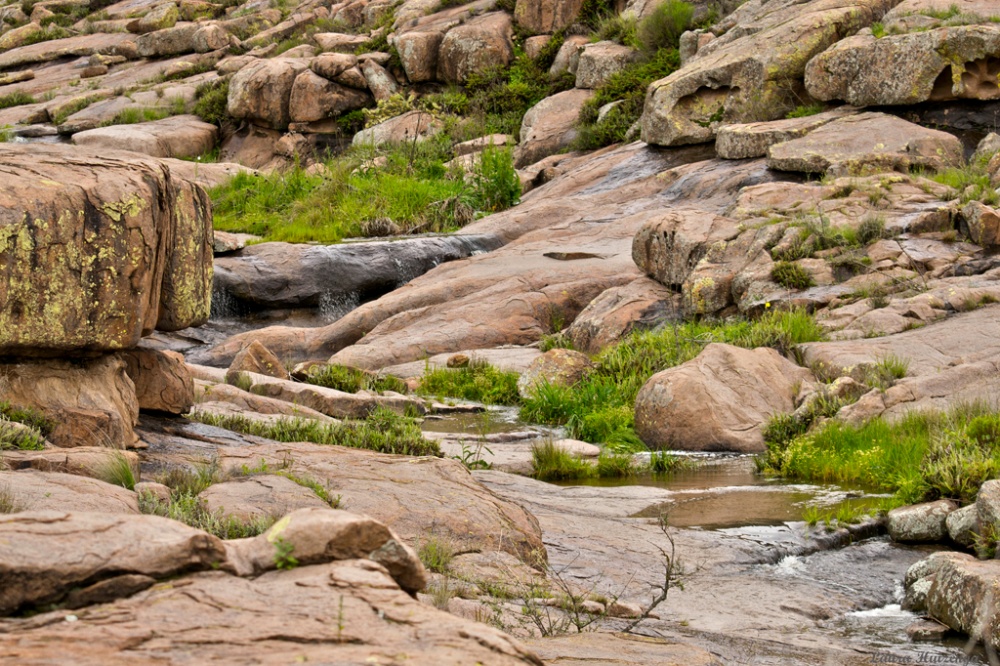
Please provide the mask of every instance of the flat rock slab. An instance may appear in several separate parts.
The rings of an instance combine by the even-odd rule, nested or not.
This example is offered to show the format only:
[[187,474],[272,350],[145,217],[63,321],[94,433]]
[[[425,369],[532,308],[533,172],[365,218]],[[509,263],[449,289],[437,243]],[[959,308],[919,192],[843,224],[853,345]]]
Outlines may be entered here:
[[746,159],[766,156],[770,146],[804,136],[810,132],[834,120],[858,113],[857,109],[847,106],[805,117],[754,123],[724,125],[716,133],[716,151],[719,157],[726,159]]
[[138,468],[138,455],[131,451],[117,451],[104,446],[93,447],[53,448],[38,451],[29,451],[13,450],[0,452],[0,460],[9,468],[15,470],[32,469],[44,472],[62,473],[79,476],[99,477],[102,470],[119,455],[123,456],[134,468]]
[[383,567],[365,560],[349,560],[267,573],[255,579],[238,578],[222,572],[195,573],[117,601],[78,612],[76,622],[65,622],[66,610],[28,618],[0,620],[0,659],[32,663],[55,663],[72,653],[74,663],[97,666],[157,662],[181,663],[196,653],[199,663],[284,665],[297,659],[310,663],[399,663],[426,665],[478,663],[500,666],[543,665],[534,654],[506,634],[478,622],[461,619],[417,601],[401,590]]
[[723,663],[707,651],[698,647],[656,638],[627,634],[612,634],[600,632],[585,632],[579,634],[529,640],[525,643],[538,654],[548,666],[646,666],[653,664],[660,666],[718,666]]
[[835,120],[822,126],[803,137],[771,146],[768,150],[768,166],[776,170],[812,173],[829,173],[836,176],[857,175],[865,169],[894,170],[907,170],[913,167],[924,167],[936,170],[961,164],[963,160],[963,146],[957,138],[945,132],[928,129],[887,114],[868,112]]
[[216,125],[204,122],[196,116],[188,115],[179,115],[156,121],[97,128],[77,133],[73,137],[73,143],[98,149],[133,151],[155,157],[170,158],[197,157],[211,150],[215,146],[218,130]]
[[542,353],[537,347],[511,347],[507,348],[464,350],[453,353],[438,354],[425,360],[384,367],[381,371],[404,379],[422,376],[427,368],[436,369],[447,368],[449,360],[458,355],[467,357],[470,363],[484,362],[500,370],[520,373],[524,372],[527,368]]
[[329,508],[328,504],[317,496],[313,491],[284,476],[262,475],[240,480],[215,484],[200,493],[198,498],[210,513],[217,513],[246,521],[269,517],[280,517],[294,510],[308,507]]
[[0,497],[7,496],[14,513],[23,511],[56,510],[89,511],[103,513],[139,514],[136,493],[123,487],[112,485],[96,479],[64,473],[24,470],[13,472],[0,472]]

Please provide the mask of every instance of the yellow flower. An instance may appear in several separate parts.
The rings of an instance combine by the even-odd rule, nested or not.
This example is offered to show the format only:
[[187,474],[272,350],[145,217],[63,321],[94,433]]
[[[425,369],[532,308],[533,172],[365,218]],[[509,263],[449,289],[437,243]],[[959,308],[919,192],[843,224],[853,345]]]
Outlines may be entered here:
[[771,303],[770,302],[766,302],[764,307],[767,309],[771,307]]

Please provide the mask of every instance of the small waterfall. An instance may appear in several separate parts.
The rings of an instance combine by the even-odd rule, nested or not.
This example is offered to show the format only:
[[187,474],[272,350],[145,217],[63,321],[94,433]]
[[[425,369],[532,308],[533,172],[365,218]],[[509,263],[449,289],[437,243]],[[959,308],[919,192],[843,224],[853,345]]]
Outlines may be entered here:
[[326,291],[320,296],[319,307],[321,318],[328,323],[335,322],[356,308],[360,306],[360,297],[357,292],[353,292],[345,294]]

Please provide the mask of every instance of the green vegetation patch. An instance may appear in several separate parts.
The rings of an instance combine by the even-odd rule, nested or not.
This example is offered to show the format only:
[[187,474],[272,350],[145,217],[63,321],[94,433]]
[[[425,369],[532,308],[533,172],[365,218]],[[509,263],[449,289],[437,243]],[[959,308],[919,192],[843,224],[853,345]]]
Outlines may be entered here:
[[0,109],[4,109],[22,105],[31,104],[36,102],[35,98],[30,94],[23,92],[15,92],[0,96]]
[[472,361],[468,366],[460,368],[427,368],[421,381],[419,392],[425,395],[453,397],[496,405],[516,405],[520,403],[520,396],[517,389],[518,373],[500,370],[486,363]]
[[363,390],[376,392],[391,391],[404,394],[408,392],[406,384],[400,379],[391,375],[384,375],[341,365],[327,365],[316,367],[310,370],[305,380],[307,383],[350,393],[356,393]]

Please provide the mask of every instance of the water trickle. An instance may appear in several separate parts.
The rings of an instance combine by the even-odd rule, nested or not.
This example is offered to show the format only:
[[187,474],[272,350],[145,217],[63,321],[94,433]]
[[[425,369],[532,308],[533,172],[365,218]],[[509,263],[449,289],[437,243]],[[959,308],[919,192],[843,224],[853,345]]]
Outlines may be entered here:
[[358,293],[354,292],[346,294],[327,291],[320,296],[319,303],[319,310],[321,317],[325,322],[330,323],[334,322],[345,316],[360,305],[360,297]]

